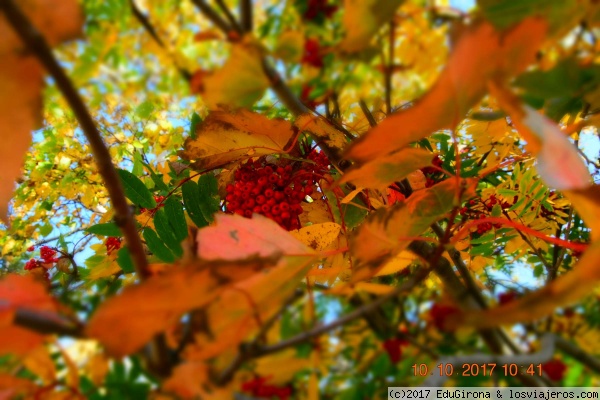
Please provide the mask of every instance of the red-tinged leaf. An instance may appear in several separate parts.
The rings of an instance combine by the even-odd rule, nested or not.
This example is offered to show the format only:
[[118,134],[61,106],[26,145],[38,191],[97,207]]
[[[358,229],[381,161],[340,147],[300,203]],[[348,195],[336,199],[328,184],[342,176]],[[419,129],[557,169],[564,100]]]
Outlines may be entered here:
[[[6,221],[8,210],[8,203],[12,196],[15,182],[20,176],[25,154],[31,143],[31,131],[41,124],[41,91],[43,84],[43,76],[42,67],[33,56],[28,56],[19,38],[6,21],[3,14],[0,14],[0,57],[2,61],[0,65],[0,130],[3,136],[3,144],[0,148],[0,218]],[[25,2],[24,11],[50,44],[54,45],[79,35],[83,21],[78,3],[73,0],[62,0],[48,1],[37,0]]]
[[194,162],[197,167],[203,169],[209,169],[221,166],[237,160],[277,153],[283,153],[295,135],[289,122],[279,119],[271,119],[244,109],[234,111],[212,111],[197,127],[195,138],[188,138],[184,145],[185,150],[181,151],[181,157]]
[[377,158],[344,174],[338,183],[351,182],[358,187],[382,190],[386,189],[391,183],[399,181],[407,177],[407,175],[416,170],[430,165],[434,157],[433,154],[425,150],[417,148],[404,148],[397,152],[392,154]]
[[392,115],[370,131],[349,148],[348,156],[362,163],[397,150],[438,130],[454,128],[469,110],[486,93],[486,83],[489,79],[500,77],[507,78],[521,71],[533,61],[545,37],[546,24],[542,19],[528,18],[507,32],[497,32],[489,22],[481,21],[466,29],[458,40],[446,67],[431,90],[412,107]]
[[278,255],[305,255],[312,256],[314,252],[272,220],[256,214],[250,219],[235,215],[217,214],[215,226],[206,227],[197,232],[197,257],[206,260],[237,260],[252,256],[267,257]]
[[[410,242],[428,229],[431,224],[441,218],[452,209],[455,204],[457,189],[455,179],[448,179],[429,188],[414,192],[406,201],[399,203],[387,209],[382,208],[371,214],[353,233],[350,239],[350,249],[354,257],[353,274],[353,280],[358,281],[371,278],[383,267],[386,261],[406,248]],[[467,180],[461,199],[467,199],[475,194],[473,182]]]
[[551,120],[530,107],[522,103],[517,97],[501,86],[496,84],[491,84],[490,88],[492,93],[498,100],[502,108],[509,113],[511,120],[528,143],[529,148],[537,158],[537,170],[540,176],[548,186],[561,190],[569,190],[586,188],[591,185],[591,179],[589,171],[584,161],[579,155],[576,148],[568,139],[564,132]]
[[247,278],[266,268],[277,264],[277,257],[274,258],[252,259],[228,263],[218,262],[206,263],[198,262],[194,265],[174,266],[162,275],[151,278],[138,285],[128,287],[120,294],[104,302],[92,317],[86,328],[87,335],[100,341],[111,354],[116,357],[127,355],[137,351],[157,333],[165,330],[175,323],[185,312],[204,306],[213,300],[229,284],[238,280]]

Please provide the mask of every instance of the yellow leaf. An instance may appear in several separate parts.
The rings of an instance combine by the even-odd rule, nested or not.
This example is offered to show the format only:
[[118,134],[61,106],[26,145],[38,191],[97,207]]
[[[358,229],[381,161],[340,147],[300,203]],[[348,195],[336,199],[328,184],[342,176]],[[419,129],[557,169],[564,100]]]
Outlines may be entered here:
[[288,383],[292,379],[294,375],[302,370],[310,367],[312,363],[309,358],[298,358],[296,349],[290,348],[270,356],[259,358],[256,363],[255,371],[259,376],[269,377],[268,384],[281,385]]
[[393,18],[397,8],[405,0],[344,0],[344,6],[343,25],[345,29],[345,36],[343,40],[339,45],[339,49],[343,52],[348,53],[353,53],[363,50],[368,47],[374,34],[383,26]]
[[266,89],[270,86],[270,82],[263,70],[261,52],[255,45],[240,43],[233,45],[229,58],[221,69],[204,78],[204,91],[203,98],[210,109],[216,109],[220,106],[243,107],[249,108],[262,97]]
[[302,225],[306,225],[308,223],[312,223],[316,224],[326,222],[331,222],[334,218],[331,211],[329,206],[326,200],[318,199],[310,203],[301,203],[303,211],[299,218]]
[[316,224],[304,227],[299,230],[290,231],[290,234],[300,241],[316,251],[322,251],[326,249],[335,241],[339,234],[341,227],[339,224],[331,222],[325,222],[327,223]]
[[406,250],[401,252],[395,256],[380,269],[374,276],[381,276],[393,274],[405,269],[418,258],[411,252]]
[[294,126],[295,126],[302,131],[306,131],[310,132],[315,136],[326,143],[328,147],[335,149],[342,149],[346,144],[346,139],[343,133],[331,125],[323,118],[309,114],[304,114],[295,119]]
[[244,109],[234,111],[213,111],[208,116],[198,127],[194,138],[188,138],[185,142],[181,157],[194,162],[198,168],[207,169],[218,167],[237,160],[276,153],[283,153],[294,135],[291,125],[286,121],[279,119],[271,119]]
[[299,30],[290,30],[282,33],[279,37],[276,49],[275,50],[275,56],[288,63],[296,63],[300,62],[304,51],[304,43],[305,41],[303,32]]

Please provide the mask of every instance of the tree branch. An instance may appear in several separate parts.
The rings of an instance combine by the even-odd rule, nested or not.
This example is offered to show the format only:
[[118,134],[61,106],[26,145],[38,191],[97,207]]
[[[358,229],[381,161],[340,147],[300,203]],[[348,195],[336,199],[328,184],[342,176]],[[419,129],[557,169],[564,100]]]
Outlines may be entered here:
[[[44,37],[32,24],[16,3],[12,0],[2,0],[0,4],[0,8],[5,14],[9,23],[24,43],[52,77],[74,113],[91,147],[96,163],[112,202],[115,213],[114,220],[121,230],[127,242],[137,274],[142,279],[147,278],[150,274],[143,245],[139,236],[131,208],[127,202],[122,186],[109,152],[85,104],[74,86],[54,56]],[[168,360],[160,359],[149,360],[152,365],[170,367]]]
[[227,35],[234,29],[218,14],[218,13],[203,0],[192,0],[192,1],[204,15],[208,18]]
[[79,338],[84,338],[82,325],[74,321],[55,313],[43,312],[27,309],[17,309],[15,313],[13,322],[15,324],[41,334],[55,334]]

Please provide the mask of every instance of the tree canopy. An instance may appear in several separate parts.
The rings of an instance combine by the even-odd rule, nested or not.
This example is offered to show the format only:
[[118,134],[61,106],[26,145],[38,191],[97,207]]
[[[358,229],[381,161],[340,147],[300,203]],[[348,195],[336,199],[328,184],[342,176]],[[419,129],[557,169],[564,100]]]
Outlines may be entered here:
[[246,0],[0,0],[0,219],[0,399],[387,399],[388,386],[596,386],[600,384],[600,213],[598,116],[600,112],[600,3],[595,0],[480,0],[467,7],[445,0],[306,0],[253,2]]

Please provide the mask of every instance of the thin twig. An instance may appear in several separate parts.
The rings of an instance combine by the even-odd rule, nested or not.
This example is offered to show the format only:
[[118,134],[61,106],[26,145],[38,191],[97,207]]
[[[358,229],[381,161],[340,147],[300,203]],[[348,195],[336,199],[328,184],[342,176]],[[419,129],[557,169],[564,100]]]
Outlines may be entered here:
[[239,5],[240,3],[240,16],[242,28],[244,32],[252,32],[253,28],[253,13],[252,0],[240,0]]
[[359,99],[359,105],[371,127],[376,127],[377,123],[374,117],[366,104],[363,99]]
[[211,7],[203,0],[191,0],[200,10],[204,15],[208,18],[220,29],[227,35],[233,30],[231,26]]
[[216,0],[217,3],[219,7],[223,13],[226,17],[232,27],[237,31],[241,33],[243,33],[243,29],[233,15],[223,0]]

